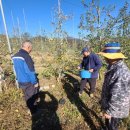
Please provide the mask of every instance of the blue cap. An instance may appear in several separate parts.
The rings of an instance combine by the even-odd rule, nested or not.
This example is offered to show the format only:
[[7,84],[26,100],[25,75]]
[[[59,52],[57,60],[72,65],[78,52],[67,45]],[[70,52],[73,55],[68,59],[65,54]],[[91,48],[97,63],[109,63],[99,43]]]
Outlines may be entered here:
[[81,54],[85,53],[83,52],[88,52],[90,50],[86,47],[82,49]]

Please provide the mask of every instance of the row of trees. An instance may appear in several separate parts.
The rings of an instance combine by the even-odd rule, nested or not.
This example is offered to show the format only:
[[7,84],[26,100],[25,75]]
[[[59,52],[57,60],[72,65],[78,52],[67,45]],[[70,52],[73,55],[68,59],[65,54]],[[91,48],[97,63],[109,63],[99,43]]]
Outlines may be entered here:
[[[82,31],[78,32],[79,38],[75,38],[69,37],[67,31],[63,28],[66,21],[71,19],[74,17],[71,15],[65,15],[61,8],[60,9],[60,4],[57,9],[56,7],[54,10],[54,21],[52,21],[52,24],[54,28],[54,32],[50,35],[47,34],[46,30],[42,29],[42,27],[40,31],[41,33],[36,36],[32,36],[27,32],[23,33],[20,37],[19,33],[19,29],[12,29],[16,31],[14,34],[13,38],[11,38],[11,42],[15,52],[21,45],[22,40],[27,39],[31,39],[35,44],[34,46],[35,50],[42,50],[40,51],[47,50],[45,51],[53,50],[53,51],[58,59],[62,59],[62,56],[67,52],[68,48],[70,48],[76,51],[80,51],[82,47],[86,45],[87,44],[91,44],[91,46],[95,48],[93,49],[97,52],[101,50],[103,45],[105,42],[114,41],[118,41],[122,42],[122,46],[124,47],[125,53],[129,56],[130,56],[128,48],[130,45],[129,38],[130,40],[130,4],[126,1],[125,3],[119,11],[115,15],[114,13],[116,10],[116,6],[112,5],[101,7],[100,4],[101,0],[92,0],[89,2],[85,0],[82,0],[81,3],[83,7],[85,10],[85,12],[81,14],[80,18],[80,22],[78,28]],[[2,41],[4,38],[2,40],[2,35],[1,38]]]
[[[115,5],[103,6],[103,7],[99,4],[101,4],[101,0],[91,0],[91,2],[89,2],[85,0],[81,0],[81,3],[83,7],[85,10],[85,12],[81,14],[80,18],[80,22],[78,27],[81,31],[78,34],[80,39],[87,41],[89,41],[95,45],[97,43],[99,43],[100,47],[101,50],[102,40],[104,41],[104,39],[110,39],[122,37],[130,37],[130,4],[126,1],[125,3],[119,11],[118,13]],[[56,38],[59,40],[56,42],[62,44],[60,47],[60,49],[63,45],[63,41],[64,42],[67,42],[68,32],[63,28],[66,21],[73,18],[73,16],[71,15],[65,15],[59,5],[57,9],[56,7],[54,10],[54,18],[55,20],[51,22],[53,27],[54,27],[54,31],[50,36],[49,34],[49,39]],[[26,39],[31,37],[29,33],[26,32],[21,35],[21,37],[19,33],[20,33],[18,28],[14,29],[13,29],[15,37],[23,38]],[[42,39],[41,40],[41,42],[44,42],[44,40],[42,40],[43,39],[48,37],[48,35],[45,30],[41,28],[40,30],[40,34],[37,36]]]
[[112,5],[111,5],[107,7],[106,6],[102,7],[100,5],[100,0],[93,0],[89,3],[84,0],[82,0],[82,4],[86,11],[84,14],[81,14],[80,21],[80,23],[79,28],[85,32],[85,33],[84,37],[88,40],[89,39],[95,46],[95,41],[96,43],[98,42],[100,46],[99,50],[100,48],[101,50],[102,41],[104,41],[104,39],[112,39],[122,37],[130,37],[130,4],[126,1],[122,8],[121,8],[117,14],[113,14],[115,13],[116,6]]
[[98,37],[99,39],[105,37],[113,37],[130,36],[130,12],[129,7],[130,9],[130,4],[126,1],[122,8],[121,8],[117,14],[117,16],[115,16],[114,12],[116,8],[117,7],[113,5],[113,6],[111,5],[107,7],[100,7],[100,0],[92,0],[92,2],[88,3],[85,2],[85,0],[82,0],[83,7],[87,10],[86,11],[85,13],[81,15],[80,19],[81,19],[79,27],[82,30],[87,30],[87,36],[92,38],[93,37]]

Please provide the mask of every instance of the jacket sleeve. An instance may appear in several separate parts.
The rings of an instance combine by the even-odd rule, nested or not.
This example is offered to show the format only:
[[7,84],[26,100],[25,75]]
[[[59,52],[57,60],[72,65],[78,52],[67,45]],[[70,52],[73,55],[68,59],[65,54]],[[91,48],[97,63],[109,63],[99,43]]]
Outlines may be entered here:
[[125,105],[129,103],[127,103],[128,101],[128,97],[129,95],[126,88],[127,88],[127,83],[122,80],[122,78],[117,77],[111,85],[110,88],[111,86],[110,93],[110,98],[108,104],[108,109],[106,111],[107,114],[112,116],[116,116],[116,113],[117,115],[119,110],[120,112],[123,106],[124,108],[128,106]]
[[29,76],[32,84],[36,84],[37,82],[37,80],[34,67],[34,63],[31,57],[31,56],[28,55],[28,57],[26,57],[25,62],[25,68],[26,72]]
[[84,66],[83,61],[82,60],[81,64],[79,64],[79,66],[82,70]]
[[32,84],[36,84],[37,82],[35,71],[31,71],[26,63],[26,61],[24,65],[25,70],[28,75],[30,79]]
[[95,63],[95,67],[93,68],[95,72],[96,71],[99,70],[101,68],[102,64],[101,60],[100,59],[96,54],[94,58]]
[[83,57],[81,64],[79,66],[82,68],[84,68],[84,59]]

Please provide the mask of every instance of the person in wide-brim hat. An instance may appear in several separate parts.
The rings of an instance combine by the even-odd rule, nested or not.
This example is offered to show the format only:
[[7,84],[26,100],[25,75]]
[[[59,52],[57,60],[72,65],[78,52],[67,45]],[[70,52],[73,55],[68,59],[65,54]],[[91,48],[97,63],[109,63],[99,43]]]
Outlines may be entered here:
[[122,52],[121,53],[121,48],[120,43],[117,43],[113,42],[111,43],[107,43],[104,48],[103,51],[98,53],[99,54],[105,57],[105,58],[112,59],[126,59],[127,57],[126,58]]
[[105,60],[108,64],[107,71],[105,75],[104,81],[102,89],[101,100],[101,107],[105,118],[106,128],[108,130],[118,130],[118,126],[122,118],[125,118],[129,116],[130,104],[130,71],[126,64],[125,64],[123,59],[127,58],[121,53],[121,50],[120,43],[117,43],[113,42],[111,43],[107,43],[105,46],[103,51],[98,54],[100,54],[105,57]]

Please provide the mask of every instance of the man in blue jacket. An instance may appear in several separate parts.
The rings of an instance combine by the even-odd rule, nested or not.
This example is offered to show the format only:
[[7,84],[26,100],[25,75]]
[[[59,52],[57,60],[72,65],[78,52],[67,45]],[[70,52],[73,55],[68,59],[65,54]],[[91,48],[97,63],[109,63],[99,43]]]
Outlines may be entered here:
[[15,54],[12,58],[13,59],[14,67],[16,73],[16,77],[18,81],[19,85],[19,86],[23,91],[25,97],[26,103],[28,107],[30,110],[31,114],[34,114],[37,110],[37,105],[36,107],[35,102],[38,97],[38,85],[39,87],[38,82],[36,76],[35,70],[34,67],[34,63],[30,55],[29,54],[32,50],[32,46],[31,41],[27,40],[22,43],[22,47],[19,51],[19,52]]
[[98,77],[98,73],[102,65],[101,61],[98,56],[98,55],[95,54],[91,52],[91,48],[92,47],[88,46],[84,48],[83,49],[81,53],[83,54],[83,58],[82,62],[78,68],[78,69],[82,69],[87,70],[91,73],[91,78],[82,78],[81,81],[80,90],[79,95],[81,95],[83,91],[83,90],[86,86],[87,81],[88,82],[90,87],[90,92],[89,90],[90,97],[93,97],[93,93],[95,92],[96,80]]

